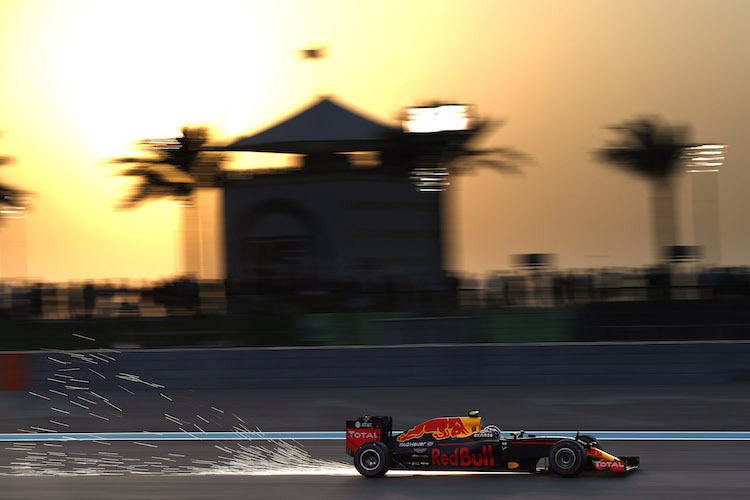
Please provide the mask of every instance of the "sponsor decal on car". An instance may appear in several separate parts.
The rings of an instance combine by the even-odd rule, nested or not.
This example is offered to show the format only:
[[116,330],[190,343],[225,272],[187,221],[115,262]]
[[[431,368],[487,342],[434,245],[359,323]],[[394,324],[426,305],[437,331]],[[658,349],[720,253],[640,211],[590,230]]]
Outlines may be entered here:
[[346,442],[348,450],[354,451],[362,444],[371,441],[380,441],[381,429],[377,428],[373,428],[371,429],[347,429],[347,437]]
[[455,466],[464,467],[495,466],[494,456],[490,445],[482,445],[479,452],[473,452],[469,447],[456,447],[451,453],[442,453],[440,449],[436,448],[432,450],[430,456],[432,465]]
[[616,461],[619,459],[614,456],[595,447],[591,447],[590,449],[586,451],[587,455],[595,459],[601,459],[609,461]]
[[594,467],[599,470],[624,471],[625,471],[625,465],[624,461],[618,460],[613,461],[605,460],[594,460],[593,463]]
[[411,442],[399,443],[398,446],[401,447],[418,447],[433,446],[434,442],[428,442],[422,441],[420,442]]
[[517,462],[509,462],[508,461],[507,466],[510,469],[514,469],[518,468],[520,464]]
[[495,436],[490,432],[480,432],[482,433],[477,433],[473,434],[473,437],[476,438],[492,438]]
[[430,465],[430,463],[426,461],[422,461],[415,460],[411,461],[407,461],[402,464],[417,467],[425,467]]
[[467,437],[472,435],[473,431],[470,425],[465,425],[464,420],[479,420],[463,417],[444,417],[426,421],[403,433],[397,436],[397,442],[403,442],[420,438],[427,434],[432,435],[434,439],[441,440],[453,437]]
[[380,435],[380,429],[374,429],[372,430],[362,431],[352,430],[348,430],[349,437],[353,439],[369,439],[367,440],[379,439]]

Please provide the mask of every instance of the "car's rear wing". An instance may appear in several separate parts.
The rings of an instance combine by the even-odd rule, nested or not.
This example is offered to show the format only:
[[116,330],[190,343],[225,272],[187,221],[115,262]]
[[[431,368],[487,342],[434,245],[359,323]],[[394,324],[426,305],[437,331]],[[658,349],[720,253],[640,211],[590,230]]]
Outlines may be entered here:
[[353,456],[357,448],[364,443],[370,441],[379,441],[384,442],[392,436],[392,416],[364,416],[354,420],[346,421],[346,450],[349,455]]

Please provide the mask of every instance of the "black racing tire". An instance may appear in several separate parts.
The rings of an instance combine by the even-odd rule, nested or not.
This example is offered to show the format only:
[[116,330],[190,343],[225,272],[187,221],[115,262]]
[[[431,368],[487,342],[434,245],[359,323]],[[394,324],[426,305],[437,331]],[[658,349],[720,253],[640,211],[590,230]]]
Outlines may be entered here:
[[585,462],[586,454],[582,445],[575,441],[571,440],[562,440],[553,445],[549,453],[549,464],[551,469],[560,476],[567,477],[571,477],[580,473],[584,466]]
[[371,478],[381,477],[385,475],[389,468],[390,464],[390,453],[386,445],[378,441],[370,441],[359,446],[355,452],[354,457],[354,463],[355,467],[360,474],[366,477]]

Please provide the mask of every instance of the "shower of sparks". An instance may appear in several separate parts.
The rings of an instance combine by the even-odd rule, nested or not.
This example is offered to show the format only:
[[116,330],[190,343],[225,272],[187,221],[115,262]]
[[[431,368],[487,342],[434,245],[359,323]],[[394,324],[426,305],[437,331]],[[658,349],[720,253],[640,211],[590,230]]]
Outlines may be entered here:
[[164,413],[166,419],[178,425],[183,425],[183,423],[177,418],[171,415]]
[[124,373],[118,373],[117,377],[127,381],[141,383],[151,387],[158,388],[164,388],[165,386],[143,380],[138,376],[136,375]]
[[92,364],[98,364],[95,360],[89,359],[91,358],[83,354],[72,352],[67,353],[67,354],[74,358],[79,359],[80,361]]
[[133,443],[139,445],[149,447],[157,448],[159,446],[148,443],[139,442],[137,441],[133,441]]
[[122,409],[117,406],[113,404],[108,400],[105,399],[104,402],[108,405],[115,409],[116,410],[120,412],[122,412]]
[[[173,474],[236,474],[259,475],[308,474],[356,474],[352,466],[342,463],[312,458],[298,442],[268,440],[266,445],[258,445],[244,440],[243,434],[254,433],[264,436],[258,427],[252,432],[238,414],[230,413],[239,424],[231,427],[240,439],[232,443],[212,446],[197,434],[193,434],[180,427],[181,431],[207,444],[204,452],[212,453],[212,459],[197,459],[185,454],[166,453],[148,458],[128,458],[117,452],[93,451],[89,453],[67,452],[71,441],[65,440],[60,443],[43,443],[43,447],[35,448],[36,443],[16,443],[5,449],[23,454],[8,465],[0,466],[0,475],[46,476],[136,474],[158,475]],[[51,402],[50,411],[78,418],[83,414],[105,421],[111,420],[105,414],[76,410],[75,406],[87,410],[103,401],[123,417],[123,410],[108,398],[90,389],[91,381],[85,377],[96,375],[96,380],[108,378],[105,374],[90,367],[81,368],[78,364],[96,365],[118,361],[113,357],[101,352],[119,353],[111,349],[83,353],[53,351],[48,360],[58,368],[47,380],[63,386],[70,391],[84,391],[87,397],[80,395],[70,396],[66,392],[48,388],[50,395],[62,396],[64,400],[29,391],[30,395]],[[164,389],[164,385],[148,381],[135,374],[120,372],[115,377],[127,382],[142,384],[151,389]],[[207,432],[197,424],[181,418],[178,414],[164,413],[165,418],[178,426],[193,425],[202,435]],[[18,429],[25,433],[57,433],[53,429],[29,425],[30,429]],[[129,441],[132,445],[157,449],[157,445],[139,441]],[[49,419],[51,425],[70,428],[70,423]],[[112,446],[106,439],[92,439],[93,445]],[[165,393],[154,391],[170,403],[175,400]],[[212,422],[203,416],[195,414],[198,419],[209,426]],[[136,394],[122,384],[116,386],[131,395]],[[224,410],[211,405],[210,410],[223,415]],[[72,335],[93,342],[93,338],[78,334]],[[77,378],[65,373],[76,372]],[[69,355],[70,360],[59,359]],[[100,409],[107,409],[101,404]]]
[[72,335],[76,337],[84,339],[90,341],[95,342],[95,339],[93,338],[82,335],[81,334],[73,333]]
[[115,359],[108,356],[107,356],[95,354],[91,354],[91,357],[104,362],[107,363],[114,360]]

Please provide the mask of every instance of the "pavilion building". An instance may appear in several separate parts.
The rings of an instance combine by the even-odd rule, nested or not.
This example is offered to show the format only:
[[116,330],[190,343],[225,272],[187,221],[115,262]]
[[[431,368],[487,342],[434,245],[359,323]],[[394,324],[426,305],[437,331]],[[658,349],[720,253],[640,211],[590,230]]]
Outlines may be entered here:
[[353,110],[332,97],[321,97],[303,110],[256,134],[239,138],[221,150],[301,155],[301,166],[291,169],[234,172],[227,178],[224,189],[225,266],[228,283],[233,288],[292,283],[302,279],[312,282],[348,281],[369,282],[385,281],[431,283],[441,278],[443,267],[443,240],[440,190],[420,190],[410,176],[418,167],[409,155],[399,154],[399,138],[403,132]]

